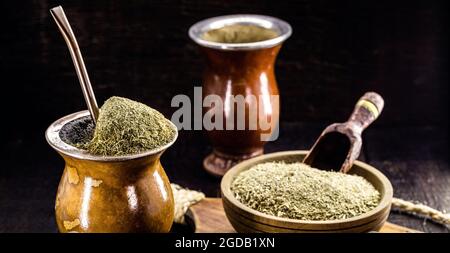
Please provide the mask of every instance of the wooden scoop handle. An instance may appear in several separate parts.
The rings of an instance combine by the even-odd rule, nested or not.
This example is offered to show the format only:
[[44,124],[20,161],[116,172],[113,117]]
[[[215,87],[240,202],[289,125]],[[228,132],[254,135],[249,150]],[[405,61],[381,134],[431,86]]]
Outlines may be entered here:
[[378,94],[374,92],[367,92],[360,98],[356,105],[354,110],[349,119],[347,123],[349,124],[354,131],[361,132],[371,124],[380,114],[383,109],[384,105],[384,101],[382,97]]

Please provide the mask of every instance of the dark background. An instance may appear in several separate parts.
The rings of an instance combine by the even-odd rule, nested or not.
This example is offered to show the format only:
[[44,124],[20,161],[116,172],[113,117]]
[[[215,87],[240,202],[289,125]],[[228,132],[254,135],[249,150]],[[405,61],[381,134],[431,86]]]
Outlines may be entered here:
[[[170,117],[175,108],[169,107],[172,96],[179,94],[193,95],[193,86],[199,86],[203,60],[195,44],[190,41],[186,31],[192,24],[202,19],[219,15],[245,13],[272,15],[284,19],[293,26],[293,35],[283,46],[277,61],[276,71],[281,97],[281,130],[279,140],[267,145],[267,152],[292,149],[308,149],[326,124],[346,120],[356,101],[366,91],[372,90],[381,93],[386,102],[382,115],[364,135],[364,147],[361,159],[377,167],[387,175],[394,185],[395,196],[424,203],[439,209],[450,211],[450,170],[448,166],[448,37],[447,6],[444,1],[267,1],[143,1],[1,1],[0,34],[0,59],[2,126],[0,185],[0,232],[56,232],[53,212],[54,200],[59,179],[62,173],[63,161],[45,142],[44,133],[49,124],[63,116],[86,108],[68,50],[49,12],[49,8],[62,4],[80,45],[99,104],[112,95],[123,96],[146,103]],[[179,184],[204,191],[208,196],[218,196],[218,180],[207,175],[201,168],[201,160],[211,149],[201,131],[182,131],[176,144],[164,154],[162,161],[171,180]],[[426,220],[393,212],[390,217],[391,222],[430,232],[445,232],[450,230]]]

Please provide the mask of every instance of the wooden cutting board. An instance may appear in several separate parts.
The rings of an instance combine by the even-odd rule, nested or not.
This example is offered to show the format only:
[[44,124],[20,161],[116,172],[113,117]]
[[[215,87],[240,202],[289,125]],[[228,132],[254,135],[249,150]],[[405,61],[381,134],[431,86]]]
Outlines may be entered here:
[[[188,223],[195,227],[195,233],[236,233],[232,226],[229,222],[225,214],[223,207],[222,202],[220,198],[205,198],[205,199],[194,205],[189,208],[186,216]],[[386,222],[379,232],[384,233],[416,233],[421,231],[415,230],[405,227]]]

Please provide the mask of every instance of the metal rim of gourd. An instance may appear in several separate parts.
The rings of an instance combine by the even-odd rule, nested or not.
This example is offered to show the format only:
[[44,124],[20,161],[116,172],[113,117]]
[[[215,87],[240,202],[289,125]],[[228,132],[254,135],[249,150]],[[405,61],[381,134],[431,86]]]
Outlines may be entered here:
[[[288,23],[280,19],[271,16],[247,14],[239,14],[235,15],[230,15],[214,17],[200,21],[191,26],[189,30],[189,37],[198,44],[205,47],[223,50],[235,51],[260,49],[273,47],[280,44],[292,35],[292,28]],[[216,29],[235,24],[254,25],[269,29],[275,30],[279,35],[272,39],[248,43],[226,43],[214,42],[202,39],[202,36],[205,32]]]
[[45,134],[47,142],[57,151],[67,156],[79,159],[86,160],[105,162],[117,162],[136,159],[161,153],[172,145],[173,145],[176,140],[178,136],[177,128],[171,121],[167,119],[171,126],[174,130],[175,134],[172,140],[168,143],[160,147],[143,152],[135,154],[130,155],[112,156],[107,156],[95,155],[88,153],[88,151],[80,149],[65,142],[61,138],[59,134],[63,126],[70,122],[83,117],[90,115],[88,110],[84,110],[86,111],[81,111],[67,115],[57,120],[50,125],[47,129]]

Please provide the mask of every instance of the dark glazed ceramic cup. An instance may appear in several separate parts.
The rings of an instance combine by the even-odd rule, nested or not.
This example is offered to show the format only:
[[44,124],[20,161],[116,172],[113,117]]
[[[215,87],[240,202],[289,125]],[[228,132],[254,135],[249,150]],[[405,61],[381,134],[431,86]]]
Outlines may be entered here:
[[[169,181],[160,162],[160,157],[164,151],[174,143],[177,137],[177,133],[171,142],[164,146],[157,149],[134,155],[111,157],[95,156],[68,144],[61,139],[61,130],[69,123],[89,116],[88,111],[82,111],[64,117],[51,124],[46,132],[46,138],[51,147],[55,149],[63,158],[65,162],[65,168],[58,189],[55,206],[57,226],[60,232],[169,232],[173,221],[174,209],[174,202]],[[172,124],[173,127],[176,131],[176,126]]]
[[[233,165],[243,160],[263,154],[263,147],[266,141],[261,138],[262,134],[268,136],[274,132],[278,126],[279,110],[278,89],[274,71],[274,64],[282,43],[291,35],[292,31],[289,24],[277,18],[259,15],[232,15],[217,17],[201,21],[193,25],[189,31],[190,38],[198,44],[206,58],[206,67],[203,77],[203,98],[209,95],[218,95],[224,103],[223,110],[223,129],[227,129],[224,123],[230,120],[234,122],[233,130],[219,130],[215,129],[206,131],[213,147],[213,152],[204,159],[203,165],[208,172],[216,176],[222,176]],[[209,31],[226,27],[232,25],[247,25],[256,26],[272,30],[278,35],[265,40],[243,43],[228,43],[214,42],[203,38],[204,34]],[[230,104],[237,95],[245,96],[245,130],[237,130],[237,114],[236,107]],[[257,123],[263,118],[270,122],[270,129],[264,129],[259,125],[254,129],[249,129],[250,115],[254,108],[258,108],[257,117]],[[213,107],[203,107],[203,114],[207,113]],[[248,95],[253,95],[257,100],[247,99]],[[272,97],[276,97],[275,101]]]

